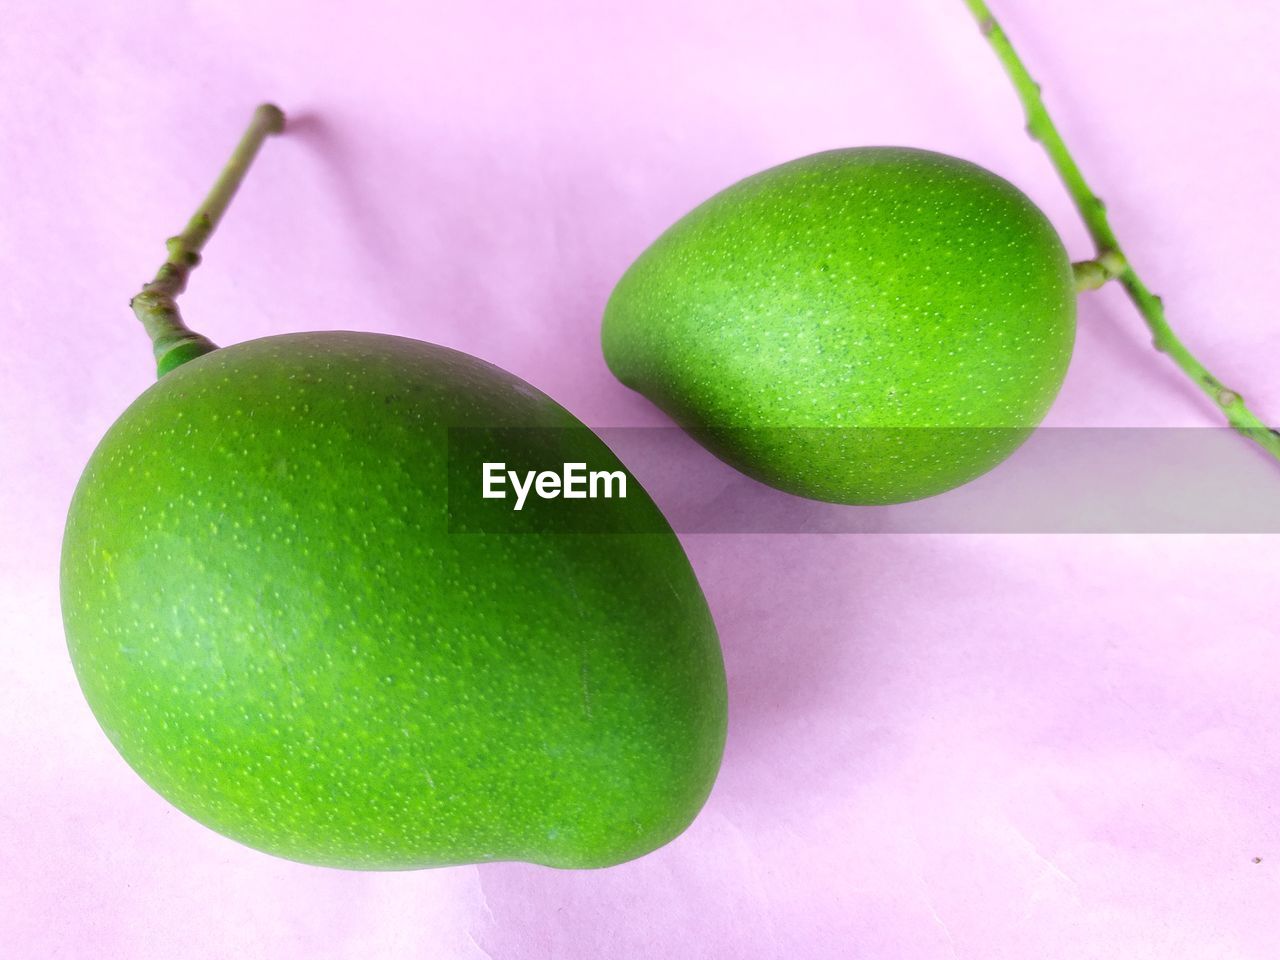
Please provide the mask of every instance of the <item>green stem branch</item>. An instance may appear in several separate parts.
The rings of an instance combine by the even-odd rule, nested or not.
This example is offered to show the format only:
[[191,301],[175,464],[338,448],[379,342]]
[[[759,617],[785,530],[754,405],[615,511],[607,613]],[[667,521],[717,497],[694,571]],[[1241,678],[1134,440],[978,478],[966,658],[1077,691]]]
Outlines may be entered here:
[[257,108],[248,127],[214,185],[182,232],[166,242],[168,257],[155,276],[129,304],[151,339],[159,377],[185,362],[217,349],[216,344],[185,326],[177,305],[177,298],[185,289],[190,272],[200,263],[202,249],[217,227],[266,137],[284,130],[284,115],[275,105],[263,104]]
[[1078,290],[1095,289],[1111,279],[1118,279],[1150,329],[1155,348],[1167,354],[1222,411],[1230,425],[1280,460],[1280,433],[1270,427],[1248,408],[1240,394],[1221,383],[1188,349],[1169,327],[1161,299],[1152,293],[1127,260],[1110,224],[1104,203],[1089,186],[1044,105],[1039,84],[1032,77],[984,0],[966,0],[983,33],[1010,77],[1026,114],[1028,134],[1042,144],[1082,217],[1097,250],[1097,258],[1073,265]]

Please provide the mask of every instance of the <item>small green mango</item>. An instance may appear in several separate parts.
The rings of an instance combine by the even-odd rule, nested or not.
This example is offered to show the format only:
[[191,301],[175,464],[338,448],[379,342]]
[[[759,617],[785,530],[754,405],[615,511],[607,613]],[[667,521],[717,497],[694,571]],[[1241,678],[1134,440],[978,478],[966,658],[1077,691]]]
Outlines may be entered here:
[[1071,264],[1053,227],[1028,198],[1006,181],[973,164],[941,154],[905,148],[859,148],[821,153],[775,167],[737,183],[696,208],[664,233],[627,270],[607,303],[602,342],[607,363],[621,381],[644,394],[725,461],[760,481],[801,496],[842,503],[881,504],[925,498],[974,479],[1006,458],[1042,419],[1062,384],[1074,342],[1076,298]]

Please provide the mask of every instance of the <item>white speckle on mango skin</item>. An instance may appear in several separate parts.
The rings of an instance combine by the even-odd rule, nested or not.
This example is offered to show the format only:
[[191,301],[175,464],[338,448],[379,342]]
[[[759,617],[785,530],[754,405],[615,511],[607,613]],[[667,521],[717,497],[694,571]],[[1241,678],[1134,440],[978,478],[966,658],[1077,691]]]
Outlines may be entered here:
[[[446,529],[447,427],[485,424],[573,428],[533,433],[564,447],[536,452],[552,461],[611,458],[603,444],[553,401],[511,375],[462,353],[402,338],[350,332],[277,336],[218,350],[177,368],[143,394],[114,424],[87,465],[70,509],[62,559],[62,600],[70,653],[85,695],[108,736],[129,763],[158,791],[193,818],[251,846],[298,861],[363,869],[395,869],[508,859],[571,867],[603,866],[641,855],[673,838],[692,820],[711,788],[724,744],[725,676],[714,625],[680,545],[639,485],[626,503],[648,534],[457,534]],[[591,710],[583,711],[583,677],[589,673]]]
[[761,481],[795,494],[843,503],[893,503],[936,494],[974,478],[1006,458],[1041,420],[1062,384],[1074,344],[1076,298],[1071,266],[1060,240],[1043,214],[1011,184],[973,164],[929,151],[875,147],[824,152],[775,167],[728,187],[676,223],[639,257],[619,282],[606,308],[602,335],[606,361],[621,381],[645,394],[727,462]]

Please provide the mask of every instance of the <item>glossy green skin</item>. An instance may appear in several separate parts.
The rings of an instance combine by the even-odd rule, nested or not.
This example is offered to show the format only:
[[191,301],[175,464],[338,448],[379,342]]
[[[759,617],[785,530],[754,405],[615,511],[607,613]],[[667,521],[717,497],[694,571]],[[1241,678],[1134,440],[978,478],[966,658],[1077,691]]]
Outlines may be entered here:
[[981,475],[1009,455],[1046,413],[1065,376],[1075,337],[1075,295],[1071,265],[1056,233],[1041,212],[1014,186],[973,164],[940,154],[903,148],[860,148],[815,154],[751,176],[715,196],[678,221],[636,260],[613,291],[603,322],[604,357],[619,380],[645,394],[723,459],[761,481],[802,496],[844,503],[893,503],[934,495]]
[[624,501],[651,534],[496,534],[448,532],[445,525],[446,426],[568,426],[556,448],[530,450],[541,470],[568,461],[617,464],[609,450],[566,411],[521,380],[467,355],[412,340],[367,334],[320,333],[273,337],[218,350],[180,367],[147,390],[108,431],[84,473],[70,510],[62,561],[62,600],[70,653],[85,695],[107,735],[136,771],[175,805],[212,828],[261,850],[304,862],[361,869],[395,869],[509,859],[566,867],[606,866],[650,852],[685,829],[708,796],[721,758],[726,726],[725,678],[716,631],[683,549],[637,483]]

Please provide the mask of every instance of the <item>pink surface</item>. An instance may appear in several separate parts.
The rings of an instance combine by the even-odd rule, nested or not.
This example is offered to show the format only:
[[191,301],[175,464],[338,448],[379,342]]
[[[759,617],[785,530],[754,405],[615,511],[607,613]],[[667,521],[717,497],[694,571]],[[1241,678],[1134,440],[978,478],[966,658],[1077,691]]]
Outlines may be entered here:
[[[1043,206],[1080,257],[1089,247],[1046,161],[1026,138],[1013,92],[957,1],[755,3],[348,3],[281,0],[163,5],[6,2],[0,44],[0,299],[5,340],[0,376],[0,956],[12,958],[820,958],[1274,958],[1280,950],[1280,652],[1276,608],[1280,537],[696,536],[684,538],[721,628],[733,704],[724,770],[707,808],[687,834],[654,855],[607,872],[567,873],[513,863],[379,876],[306,868],[249,851],[187,820],[144,786],[110,748],[79,695],[63,644],[55,572],[64,510],[80,469],[102,431],[151,379],[149,352],[125,302],[154,268],[258,100],[273,97],[295,118],[292,135],[270,143],[183,302],[191,322],[223,344],[276,332],[342,327],[413,335],[463,349],[518,372],[595,426],[663,424],[662,416],[610,378],[597,349],[598,318],[612,282],[649,240],[694,203],[744,174],[822,147],[895,142],[953,152],[1001,171]],[[1169,304],[1175,324],[1222,376],[1280,421],[1275,285],[1280,6],[1132,3],[1014,4],[998,5],[1136,260]],[[1155,353],[1124,298],[1110,288],[1083,301],[1078,351],[1051,423],[1100,425],[1215,424],[1214,411]]]

